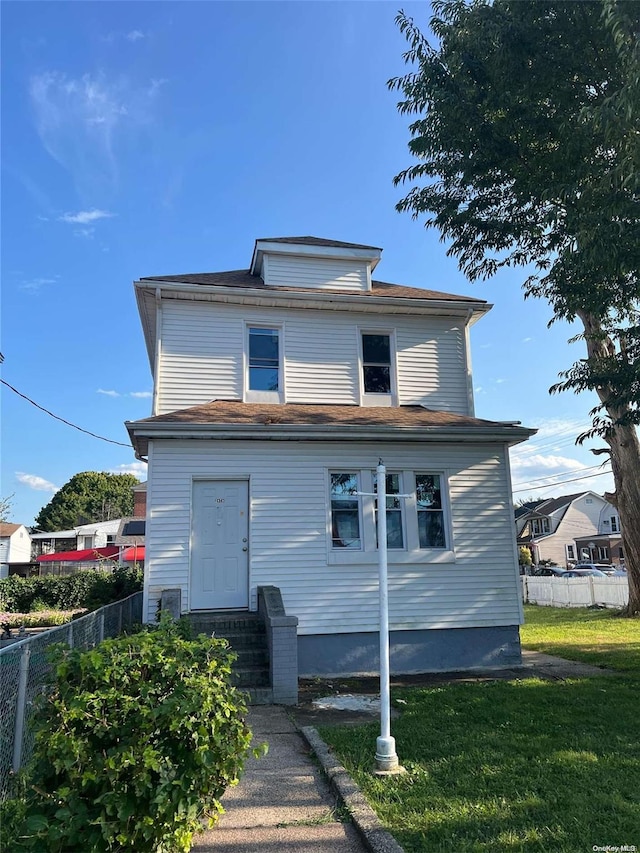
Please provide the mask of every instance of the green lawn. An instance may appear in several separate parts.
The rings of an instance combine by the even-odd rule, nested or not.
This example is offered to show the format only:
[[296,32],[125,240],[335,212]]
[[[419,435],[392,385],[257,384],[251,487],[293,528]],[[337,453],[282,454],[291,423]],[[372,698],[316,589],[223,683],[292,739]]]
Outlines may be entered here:
[[399,756],[408,774],[381,780],[371,774],[378,726],[323,728],[321,732],[362,787],[380,817],[406,851],[461,853],[465,851],[547,851],[555,853],[585,853],[595,846],[640,845],[640,758],[639,663],[640,620],[622,620],[610,612],[527,607],[528,624],[522,632],[524,646],[621,669],[619,676],[552,682],[531,679],[514,682],[455,683],[436,687],[393,691],[394,701],[403,714],[392,725]]

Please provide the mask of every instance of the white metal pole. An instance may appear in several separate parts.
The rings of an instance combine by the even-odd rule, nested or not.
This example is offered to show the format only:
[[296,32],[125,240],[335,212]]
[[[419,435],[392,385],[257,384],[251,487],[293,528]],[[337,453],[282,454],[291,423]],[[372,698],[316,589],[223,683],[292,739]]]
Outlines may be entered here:
[[379,612],[380,668],[381,726],[381,733],[376,742],[376,764],[378,771],[388,772],[396,770],[399,766],[399,761],[396,753],[395,740],[390,733],[390,694],[389,649],[388,592],[387,553],[386,485],[386,469],[381,459],[377,467],[377,505],[378,509],[377,524],[379,564]]

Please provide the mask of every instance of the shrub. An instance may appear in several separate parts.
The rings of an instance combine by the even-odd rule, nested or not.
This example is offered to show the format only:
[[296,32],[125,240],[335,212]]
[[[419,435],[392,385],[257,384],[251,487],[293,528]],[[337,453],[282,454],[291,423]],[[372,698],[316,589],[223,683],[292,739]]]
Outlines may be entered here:
[[14,576],[0,580],[0,609],[10,612],[30,613],[36,606],[66,610],[81,608],[95,609],[106,604],[119,600],[142,589],[142,572],[138,569],[117,566],[112,572],[97,570],[84,570],[68,576],[49,576],[25,578]]
[[14,613],[0,612],[0,627],[19,628],[23,626],[27,628],[52,627],[63,625],[83,615],[87,612],[85,608],[80,608],[68,611],[58,610],[38,610],[27,613]]
[[213,824],[222,810],[219,799],[226,788],[236,782],[252,737],[243,719],[246,709],[241,695],[228,683],[233,656],[226,641],[199,636],[196,640],[183,640],[179,626],[164,616],[159,626],[134,635],[106,641],[90,651],[58,650],[55,687],[36,716],[36,741],[34,758],[27,771],[27,793],[20,803],[9,803],[5,808],[5,832],[11,835],[11,851],[48,851],[54,853],[120,851],[171,853],[190,850],[192,836],[206,813]]

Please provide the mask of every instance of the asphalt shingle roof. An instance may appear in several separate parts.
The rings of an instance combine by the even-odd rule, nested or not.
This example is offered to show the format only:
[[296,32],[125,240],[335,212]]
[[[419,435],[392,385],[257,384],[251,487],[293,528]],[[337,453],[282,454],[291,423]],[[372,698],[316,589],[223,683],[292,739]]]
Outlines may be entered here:
[[133,422],[136,427],[161,423],[190,424],[273,424],[379,426],[503,427],[504,424],[454,413],[426,409],[420,406],[380,407],[365,407],[354,405],[308,404],[274,404],[246,403],[239,401],[214,401],[209,403],[143,419]]
[[[275,285],[266,285],[260,277],[251,275],[249,269],[219,272],[180,274],[172,274],[142,277],[140,281],[172,282],[193,285],[248,288],[287,292],[309,292],[309,288]],[[456,295],[448,293],[372,280],[372,291],[343,291],[323,288],[322,293],[334,292],[351,297],[373,296],[454,301],[462,301],[478,304],[486,304],[486,300],[478,299],[474,297]]]

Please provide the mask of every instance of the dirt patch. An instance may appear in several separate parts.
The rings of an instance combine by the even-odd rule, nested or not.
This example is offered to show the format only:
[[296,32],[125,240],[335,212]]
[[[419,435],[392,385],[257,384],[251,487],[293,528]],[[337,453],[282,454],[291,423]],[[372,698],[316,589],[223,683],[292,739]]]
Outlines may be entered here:
[[[379,676],[365,676],[364,677],[299,679],[299,704],[287,710],[298,726],[347,725],[359,725],[378,722],[379,715],[366,712],[316,708],[313,704],[314,700],[336,695],[353,694],[379,694]],[[429,687],[455,681],[468,681],[472,682],[523,677],[522,670],[493,670],[484,672],[432,673],[398,676],[391,677],[391,688],[420,687]],[[392,715],[397,715],[398,711],[392,707]]]

